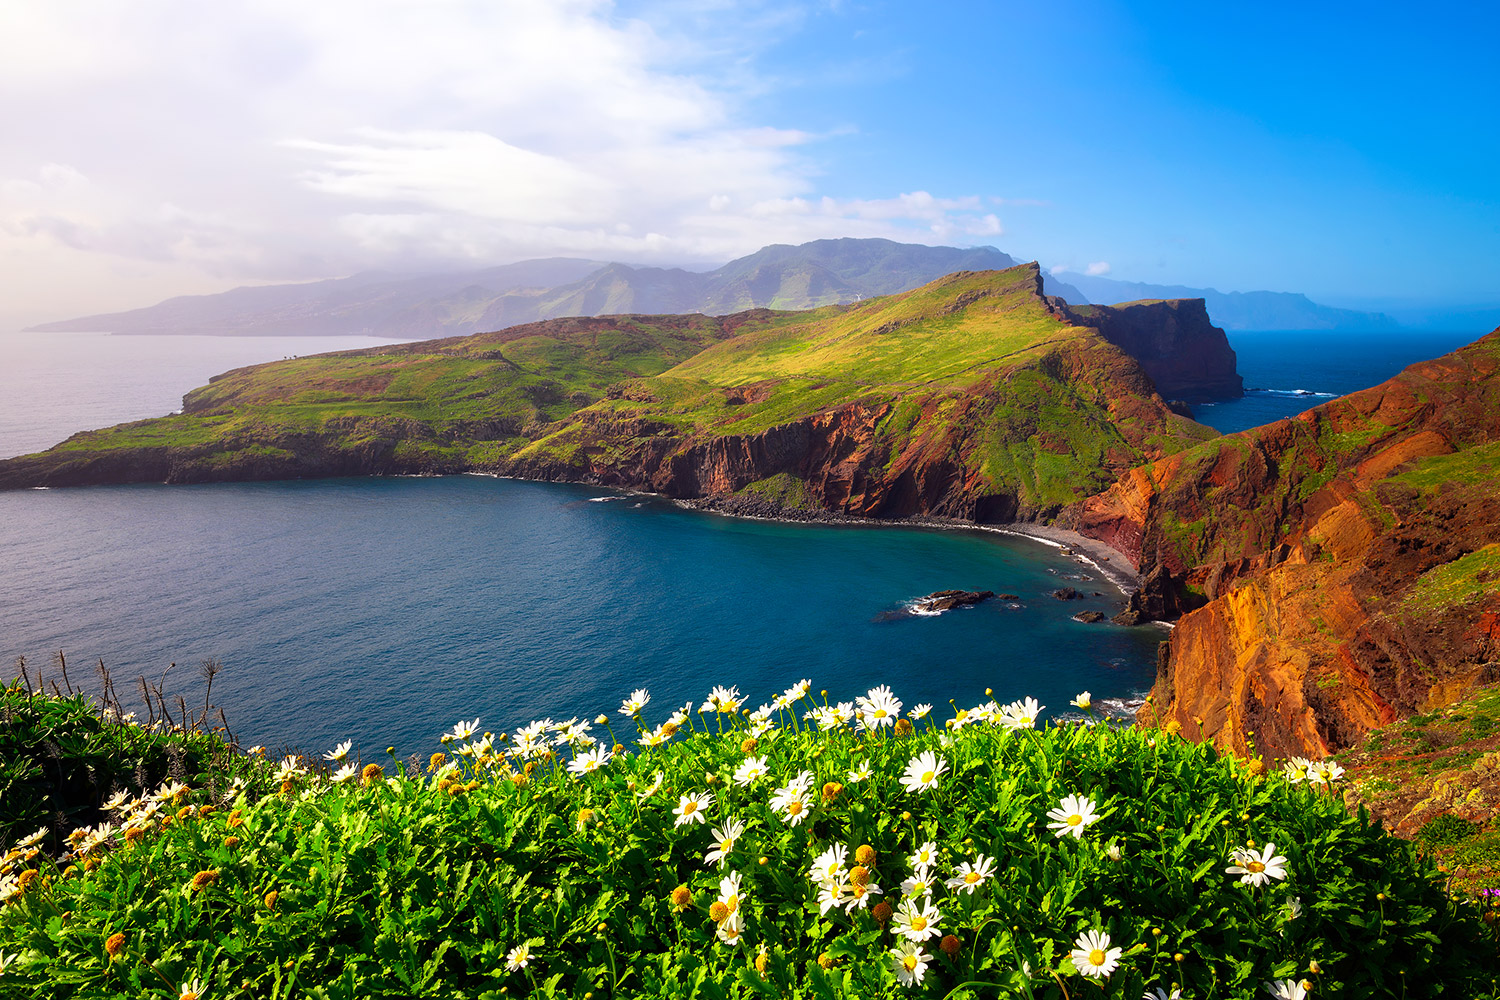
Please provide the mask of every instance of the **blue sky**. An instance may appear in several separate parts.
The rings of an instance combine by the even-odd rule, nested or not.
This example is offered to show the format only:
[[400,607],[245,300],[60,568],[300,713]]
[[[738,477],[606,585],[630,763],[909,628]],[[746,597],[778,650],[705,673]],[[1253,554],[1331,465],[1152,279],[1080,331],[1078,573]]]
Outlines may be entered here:
[[850,4],[826,11],[769,54],[766,65],[797,86],[759,99],[768,120],[815,131],[857,130],[808,149],[827,177],[840,177],[847,195],[867,197],[923,179],[921,186],[949,192],[977,192],[1024,202],[1002,206],[1005,248],[1076,268],[1107,260],[1113,277],[1235,288],[1296,289],[1331,299],[1500,299],[1500,76],[1494,69],[1500,22],[1489,5],[1456,5],[1450,10],[1350,5],[1336,11],[1303,4],[1274,13],[1265,5],[1060,3]]
[[875,236],[937,244],[989,244],[1053,268],[1228,290],[1299,290],[1330,304],[1373,307],[1500,305],[1499,103],[1497,17],[1479,4],[1434,8],[1172,4],[732,0],[249,0],[218,6],[177,0],[61,0],[0,10],[0,266],[11,277],[0,323],[43,321],[257,282],[307,280],[363,270],[477,266],[549,255],[707,267],[767,244],[836,236]]

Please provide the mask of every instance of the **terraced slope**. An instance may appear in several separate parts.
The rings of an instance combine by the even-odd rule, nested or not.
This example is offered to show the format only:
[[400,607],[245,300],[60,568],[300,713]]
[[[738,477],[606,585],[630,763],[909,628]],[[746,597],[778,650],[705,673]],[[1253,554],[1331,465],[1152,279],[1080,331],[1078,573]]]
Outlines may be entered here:
[[[959,272],[908,293],[801,313],[756,310],[731,316],[613,317],[548,321],[484,335],[296,359],[229,372],[186,396],[182,414],[77,435],[47,452],[0,463],[0,487],[135,481],[184,482],[303,476],[481,471],[651,489],[676,497],[886,516],[934,514],[994,521],[1044,517],[1105,486],[1125,470],[1214,435],[1170,410],[1136,361],[1046,296],[1035,264],[994,272]],[[1177,329],[1182,337],[1223,337],[1203,318],[1202,329]]]
[[1243,752],[1251,734],[1263,751],[1321,754],[1350,746],[1373,727],[1450,703],[1476,686],[1500,680],[1500,357],[1499,330],[1450,355],[1412,366],[1386,383],[1319,406],[1298,417],[1222,438],[1128,473],[1108,491],[1069,512],[1079,529],[1134,554],[1152,582],[1160,606],[1204,604],[1179,620],[1155,688],[1156,712],[1220,742]]

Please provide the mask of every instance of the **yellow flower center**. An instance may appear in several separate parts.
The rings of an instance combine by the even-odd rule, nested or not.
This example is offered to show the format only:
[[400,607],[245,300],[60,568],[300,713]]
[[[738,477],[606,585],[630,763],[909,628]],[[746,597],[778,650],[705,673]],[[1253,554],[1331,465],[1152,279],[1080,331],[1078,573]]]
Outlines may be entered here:
[[885,709],[881,708],[882,709],[878,709],[873,713],[874,717],[878,719],[887,717],[888,713]]
[[914,972],[918,964],[917,957],[914,955],[909,954],[902,957],[902,961],[903,965],[908,972]]
[[980,882],[980,874],[976,871],[968,871],[964,876],[965,883],[970,884],[974,884]]
[[1081,825],[1083,821],[1083,817],[1077,813],[1067,816],[1066,822],[1068,826],[1073,827]]
[[929,770],[922,773],[921,782],[925,784],[933,781],[935,777],[935,771]]
[[1252,873],[1260,873],[1264,871],[1266,866],[1262,862],[1251,860],[1246,866],[1247,870]]
[[911,928],[916,931],[921,931],[927,928],[928,922],[924,916],[917,915],[912,918],[911,923]]
[[798,815],[803,811],[803,803],[798,800],[794,800],[788,803],[787,809],[788,813],[793,816]]
[[726,839],[720,842],[720,851],[726,853],[732,849],[733,845],[733,839]]
[[1102,967],[1106,961],[1106,954],[1104,950],[1095,948],[1088,953],[1088,960],[1090,964],[1095,967]]
[[738,907],[738,895],[732,895],[726,898],[725,903],[728,912],[732,913],[737,911]]
[[683,811],[682,813],[684,816],[689,815],[695,811],[697,807],[697,803],[690,800],[683,807]]

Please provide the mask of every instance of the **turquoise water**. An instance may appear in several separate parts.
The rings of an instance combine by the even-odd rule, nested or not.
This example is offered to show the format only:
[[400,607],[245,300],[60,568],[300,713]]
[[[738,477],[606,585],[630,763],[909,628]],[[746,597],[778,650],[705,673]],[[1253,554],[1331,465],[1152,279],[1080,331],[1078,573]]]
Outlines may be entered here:
[[[1150,686],[1160,630],[1074,623],[1078,610],[1116,611],[1121,595],[1101,580],[1066,580],[1090,571],[1040,543],[989,532],[790,524],[734,519],[685,510],[667,502],[576,486],[455,477],[22,491],[1,494],[0,652],[45,667],[53,650],[65,650],[76,681],[101,657],[121,681],[176,665],[166,686],[192,703],[203,698],[197,665],[210,656],[224,663],[212,692],[244,742],[317,751],[348,737],[367,750],[424,751],[461,717],[498,732],[541,717],[612,715],[633,687],[649,688],[653,721],[720,684],[737,685],[755,706],[803,677],[845,701],[877,684],[890,684],[906,702],[977,704],[988,686],[1002,702],[1031,694],[1056,711],[1080,690],[1119,697]],[[927,618],[902,613],[910,599],[947,588],[989,589],[1021,596]],[[1106,596],[1063,603],[1047,595],[1064,584]]]

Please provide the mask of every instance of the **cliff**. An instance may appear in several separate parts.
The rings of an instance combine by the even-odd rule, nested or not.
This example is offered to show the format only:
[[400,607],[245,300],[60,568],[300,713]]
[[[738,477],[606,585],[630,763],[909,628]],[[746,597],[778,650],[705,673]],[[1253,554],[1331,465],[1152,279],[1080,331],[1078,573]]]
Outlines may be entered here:
[[1476,686],[1500,679],[1500,404],[1500,330],[1452,354],[1412,366],[1386,383],[1325,404],[1298,417],[1219,439],[1130,471],[1107,491],[1072,508],[1067,517],[1081,531],[1132,554],[1155,588],[1142,598],[1192,608],[1177,621],[1146,712],[1208,738],[1242,753],[1253,743],[1270,754],[1325,754],[1350,746],[1373,727],[1453,701]]
[[632,316],[548,321],[481,335],[290,360],[228,372],[185,397],[182,414],[78,435],[45,453],[0,462],[0,487],[139,481],[185,482],[334,475],[478,471],[647,489],[682,498],[734,499],[878,516],[933,515],[987,521],[1048,518],[1127,471],[1214,435],[1171,411],[1138,361],[1046,294],[1035,264],[994,272],[959,272],[907,293],[800,313],[754,310],[727,316]]
[[1163,396],[1192,403],[1243,397],[1243,381],[1237,370],[1237,358],[1223,330],[1212,324],[1203,299],[1190,299],[1140,301],[1111,306],[1069,306],[1065,312],[1077,322],[1095,327],[1111,343],[1138,360]]

